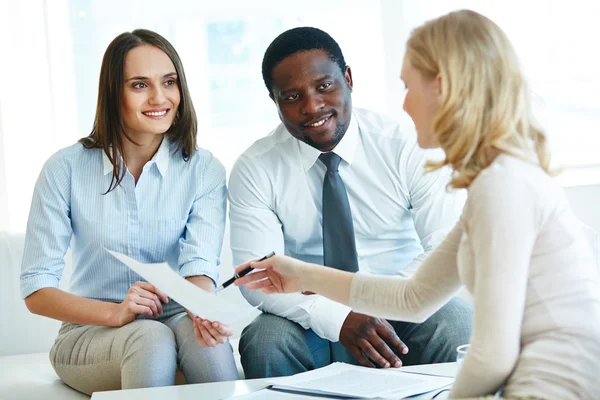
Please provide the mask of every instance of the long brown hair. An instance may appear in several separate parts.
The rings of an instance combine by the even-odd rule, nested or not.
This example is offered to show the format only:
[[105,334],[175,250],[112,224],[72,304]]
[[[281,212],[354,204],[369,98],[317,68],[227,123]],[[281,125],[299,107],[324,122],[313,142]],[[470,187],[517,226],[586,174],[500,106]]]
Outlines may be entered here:
[[537,126],[532,115],[528,86],[520,68],[517,56],[510,42],[502,30],[491,20],[473,11],[463,10],[453,12],[428,22],[413,31],[407,43],[406,56],[413,66],[426,77],[432,79],[439,74],[442,78],[442,102],[433,124],[434,140],[445,152],[445,159],[438,162],[428,162],[426,168],[431,171],[449,164],[455,172],[449,185],[454,188],[467,188],[482,170],[488,167],[498,153],[508,153],[522,158],[526,155],[537,158],[539,165],[550,175],[550,156],[543,130]]
[[174,123],[165,134],[169,142],[176,144],[175,154],[180,151],[183,159],[187,161],[193,154],[196,148],[197,120],[180,57],[172,45],[162,36],[152,31],[143,29],[138,29],[131,32],[122,33],[111,42],[104,54],[101,67],[99,82],[97,106],[93,128],[90,135],[79,140],[86,149],[102,148],[114,168],[111,183],[105,194],[116,188],[121,182],[125,174],[125,168],[122,158],[124,152],[123,137],[135,143],[127,134],[124,128],[121,110],[123,100],[124,80],[124,65],[126,56],[130,50],[142,45],[151,45],[158,48],[168,55],[176,70],[180,95],[180,102]]

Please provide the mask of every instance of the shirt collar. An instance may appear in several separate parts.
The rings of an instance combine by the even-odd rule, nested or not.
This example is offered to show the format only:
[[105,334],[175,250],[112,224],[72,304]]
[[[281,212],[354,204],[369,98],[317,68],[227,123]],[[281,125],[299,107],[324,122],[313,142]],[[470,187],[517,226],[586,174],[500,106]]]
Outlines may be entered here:
[[[169,154],[170,148],[168,139],[164,136],[160,146],[157,151],[149,162],[150,164],[154,163],[163,177],[165,176],[168,169],[169,163]],[[113,167],[107,155],[103,151],[103,170],[105,175],[113,172]],[[109,153],[110,151],[112,155],[112,148],[109,148]]]
[[[332,151],[349,164],[351,164],[355,155],[359,137],[359,127],[357,121],[353,113],[351,117],[350,123],[344,136]],[[312,167],[322,152],[319,150],[299,140],[298,139],[299,150],[301,161],[306,173]]]

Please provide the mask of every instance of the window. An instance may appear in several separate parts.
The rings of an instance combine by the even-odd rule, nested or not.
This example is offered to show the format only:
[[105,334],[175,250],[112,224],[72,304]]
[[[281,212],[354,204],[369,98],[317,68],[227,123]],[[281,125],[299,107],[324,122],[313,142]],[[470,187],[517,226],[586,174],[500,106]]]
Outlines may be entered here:
[[167,3],[154,0],[71,0],[32,0],[27,2],[9,1],[0,2],[0,43],[8,56],[0,66],[4,80],[0,97],[0,229],[24,230],[34,183],[45,160],[54,152],[89,134],[94,117],[99,71],[103,53],[110,41],[121,32],[142,28],[154,29],[171,41],[182,58],[199,121],[199,145],[211,151],[230,169],[238,155],[256,140],[270,132],[279,122],[275,108],[268,96],[261,75],[262,58],[268,44],[281,32],[295,26],[316,26],[328,32],[338,41],[353,72],[354,84],[353,101],[355,105],[402,117],[402,92],[399,77],[405,42],[411,30],[425,21],[455,9],[470,8],[490,17],[506,31],[520,56],[534,93],[536,114],[549,135],[555,162],[572,170],[600,165],[600,79],[595,69],[600,61],[595,42],[600,35],[600,25],[594,20],[600,13],[600,5],[582,0],[563,1],[553,0],[522,1],[428,0],[415,1],[403,0],[306,0],[300,3],[271,0],[224,0],[217,2],[186,0],[174,0]]
[[383,56],[380,3],[366,0],[332,0],[324,7],[321,1],[306,1],[301,4],[273,1],[228,0],[220,2],[200,2],[192,0],[176,0],[166,3],[154,0],[138,1],[104,0],[39,1],[26,5],[11,1],[7,11],[11,34],[3,37],[20,38],[17,42],[6,41],[9,49],[17,55],[19,72],[6,68],[12,72],[7,95],[0,94],[0,121],[3,130],[9,217],[1,226],[20,231],[25,229],[33,187],[43,163],[51,154],[89,134],[94,120],[99,72],[103,54],[110,41],[120,33],[138,28],[146,28],[161,33],[174,45],[182,59],[199,122],[199,145],[211,151],[230,169],[238,155],[279,123],[277,113],[262,80],[261,65],[264,52],[272,40],[284,30],[297,26],[316,26],[330,33],[339,42],[354,73],[366,77],[355,87],[354,104],[385,111],[385,86],[383,78]]
[[[596,51],[600,28],[597,19],[600,14],[600,3],[581,0],[542,0],[532,1],[510,0],[501,1],[483,0],[422,0],[417,2],[407,1],[396,2],[390,0],[383,2],[383,26],[393,26],[396,20],[395,37],[407,38],[411,30],[426,21],[457,9],[471,9],[488,17],[503,29],[511,41],[519,57],[531,88],[535,115],[549,137],[553,161],[558,166],[573,169],[594,166],[600,168],[600,79],[597,70],[600,63],[600,54]],[[400,64],[401,56],[386,51],[387,64]],[[600,170],[596,170],[598,178],[600,184]],[[397,103],[393,108],[400,108]],[[386,36],[394,34],[389,31]]]

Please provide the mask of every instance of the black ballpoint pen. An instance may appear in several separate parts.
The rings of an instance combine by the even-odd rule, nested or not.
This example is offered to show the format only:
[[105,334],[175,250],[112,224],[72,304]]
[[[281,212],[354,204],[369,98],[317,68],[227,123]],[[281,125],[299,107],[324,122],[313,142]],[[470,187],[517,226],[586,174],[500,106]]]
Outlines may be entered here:
[[[224,289],[234,283],[236,279],[240,278],[246,275],[251,272],[254,268],[249,266],[243,270],[238,274],[234,274],[234,276],[222,284],[222,285],[217,288],[215,292],[218,292]],[[270,252],[270,253],[258,260],[256,261],[258,262],[263,261],[275,255],[275,252]]]

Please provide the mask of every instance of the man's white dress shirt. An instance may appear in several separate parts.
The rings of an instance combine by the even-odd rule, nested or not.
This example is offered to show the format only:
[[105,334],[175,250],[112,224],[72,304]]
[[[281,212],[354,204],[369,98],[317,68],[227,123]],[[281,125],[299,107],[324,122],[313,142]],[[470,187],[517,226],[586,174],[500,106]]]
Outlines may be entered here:
[[[352,213],[360,271],[377,274],[411,276],[425,257],[446,235],[459,218],[464,199],[461,193],[449,193],[446,189],[448,175],[443,172],[425,174],[423,167],[428,154],[417,146],[414,130],[409,124],[402,126],[396,121],[367,110],[354,108],[350,125],[343,138],[333,151],[342,158],[338,171],[345,184]],[[256,142],[239,157],[232,170],[229,182],[231,241],[234,262],[238,264],[261,257],[271,251],[318,264],[323,264],[323,245],[321,216],[322,188],[326,167],[318,158],[322,152],[294,138],[281,123],[273,132]],[[341,327],[351,309],[320,296],[299,294],[269,295],[242,288],[242,292],[249,302],[267,312],[287,318],[331,341],[338,341]]]

